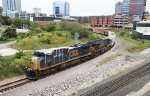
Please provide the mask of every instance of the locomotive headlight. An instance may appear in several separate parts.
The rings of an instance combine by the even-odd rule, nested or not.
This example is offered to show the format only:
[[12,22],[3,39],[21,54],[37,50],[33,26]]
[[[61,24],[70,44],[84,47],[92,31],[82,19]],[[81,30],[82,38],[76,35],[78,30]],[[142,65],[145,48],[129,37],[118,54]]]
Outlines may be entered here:
[[34,69],[28,68],[27,67],[27,71],[32,71]]

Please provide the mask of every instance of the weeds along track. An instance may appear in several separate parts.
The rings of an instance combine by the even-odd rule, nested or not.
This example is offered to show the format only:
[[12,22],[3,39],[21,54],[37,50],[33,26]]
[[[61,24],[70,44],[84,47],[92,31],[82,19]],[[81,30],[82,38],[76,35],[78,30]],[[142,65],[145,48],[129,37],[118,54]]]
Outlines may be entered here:
[[25,78],[23,79],[22,79],[12,82],[2,85],[0,85],[0,91],[1,93],[12,89],[26,84],[31,82],[33,81],[31,81],[26,78]]
[[139,78],[140,78],[148,74],[150,74],[150,63],[148,63],[131,71],[124,75],[123,75],[117,79],[111,81],[96,87],[88,91],[81,94],[79,95],[82,96],[106,96],[118,90],[132,82]]

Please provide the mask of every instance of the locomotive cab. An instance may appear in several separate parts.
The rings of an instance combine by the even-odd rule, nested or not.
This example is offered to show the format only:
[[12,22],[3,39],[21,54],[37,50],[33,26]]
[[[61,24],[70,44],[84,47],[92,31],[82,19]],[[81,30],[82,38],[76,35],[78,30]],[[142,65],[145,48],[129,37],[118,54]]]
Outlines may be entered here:
[[[38,78],[39,77],[39,73],[41,69],[42,68],[46,68],[44,67],[49,66],[47,65],[52,62],[50,61],[51,59],[51,55],[46,55],[44,53],[40,52],[35,52],[31,59],[30,59],[28,64],[27,67],[26,72],[27,70],[26,74],[29,79]],[[46,60],[45,57],[47,56],[47,61]],[[45,63],[47,62],[48,62],[49,63]]]

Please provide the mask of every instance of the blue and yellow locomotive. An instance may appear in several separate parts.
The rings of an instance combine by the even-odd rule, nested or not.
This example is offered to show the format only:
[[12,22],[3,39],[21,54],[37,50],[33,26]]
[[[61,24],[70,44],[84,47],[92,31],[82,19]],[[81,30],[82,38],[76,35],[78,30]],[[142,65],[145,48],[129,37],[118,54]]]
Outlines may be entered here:
[[112,40],[107,38],[106,39],[91,41],[93,42],[88,42],[84,44],[77,45],[72,47],[65,47],[55,48],[40,50],[35,51],[34,54],[31,59],[30,59],[26,69],[26,74],[29,79],[38,79],[42,77],[43,75],[52,73],[53,72],[57,70],[62,69],[75,64],[86,61],[95,57],[109,50],[113,45]]

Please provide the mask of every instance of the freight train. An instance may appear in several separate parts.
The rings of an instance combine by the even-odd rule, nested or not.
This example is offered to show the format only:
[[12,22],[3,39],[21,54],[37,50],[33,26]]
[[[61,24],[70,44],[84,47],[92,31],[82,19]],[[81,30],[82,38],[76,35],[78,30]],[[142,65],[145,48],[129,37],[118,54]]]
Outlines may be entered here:
[[67,67],[73,65],[89,60],[101,54],[102,54],[110,49],[111,49],[114,44],[113,40],[108,38],[104,38],[106,39],[95,40],[95,41],[88,42],[84,44],[75,45],[71,47],[63,47],[55,48],[40,50],[35,51],[34,54],[31,59],[30,59],[28,64],[26,68],[26,74],[27,78],[32,79],[39,79],[43,76],[47,74],[49,74],[53,72]]

